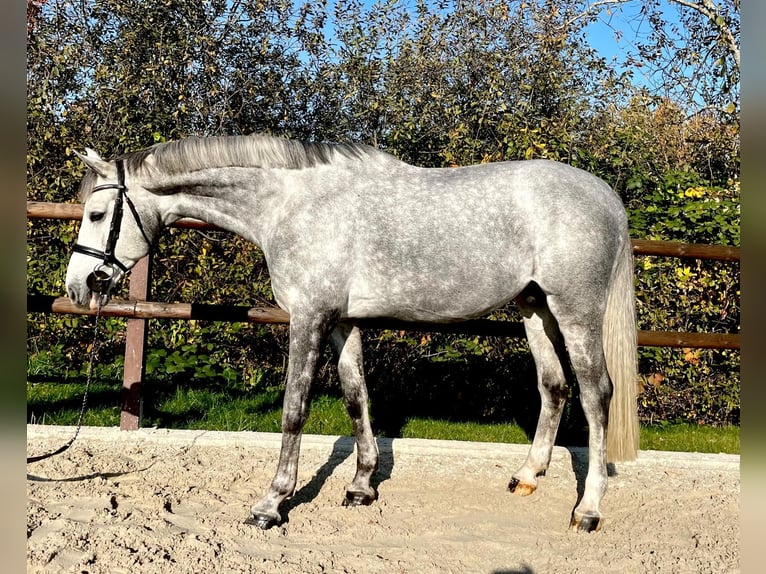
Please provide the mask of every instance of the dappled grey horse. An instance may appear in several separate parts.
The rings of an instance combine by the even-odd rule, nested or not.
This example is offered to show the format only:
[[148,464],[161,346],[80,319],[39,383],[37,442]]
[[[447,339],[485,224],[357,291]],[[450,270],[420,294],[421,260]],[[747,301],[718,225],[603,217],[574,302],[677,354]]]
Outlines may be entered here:
[[548,465],[568,389],[562,358],[568,358],[579,385],[582,405],[589,427],[589,466],[582,497],[572,514],[571,528],[588,531],[601,527],[600,502],[607,486],[607,460],[633,460],[637,451],[636,354],[632,258],[625,211],[617,195],[601,180],[581,170],[553,161],[537,160],[440,169],[414,167],[376,149],[361,145],[315,144],[255,135],[186,139],[162,144],[106,162],[90,149],[80,156],[89,169],[80,187],[85,212],[65,283],[71,301],[82,306],[108,302],[110,288],[148,251],[162,229],[182,217],[197,218],[233,232],[259,245],[265,255],[277,304],[290,314],[289,358],[282,423],[282,444],[276,474],[266,494],[252,508],[250,522],[266,529],[282,521],[278,506],[295,491],[302,429],[309,413],[309,390],[327,340],[338,354],[338,369],[345,403],[353,422],[357,448],[357,473],[347,488],[345,505],[371,504],[378,496],[369,482],[378,465],[378,452],[369,418],[360,333],[354,321],[371,318],[394,318],[407,321],[452,322],[478,317],[513,300],[519,305],[536,367],[542,407],[528,458],[510,480],[510,491],[523,495],[532,493]]

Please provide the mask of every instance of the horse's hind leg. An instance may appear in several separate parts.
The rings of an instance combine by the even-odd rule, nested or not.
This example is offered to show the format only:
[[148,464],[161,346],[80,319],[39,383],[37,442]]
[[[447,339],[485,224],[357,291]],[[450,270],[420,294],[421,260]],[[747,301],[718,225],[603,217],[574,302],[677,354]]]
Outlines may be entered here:
[[612,384],[607,373],[602,344],[602,327],[600,318],[583,324],[579,323],[559,322],[566,341],[570,360],[578,381],[582,406],[589,428],[588,467],[583,496],[573,513],[570,526],[574,530],[585,532],[598,531],[602,525],[602,516],[600,510],[600,502],[607,489],[606,440],[609,406],[612,393]]
[[334,322],[331,314],[312,313],[307,315],[295,312],[291,315],[288,372],[283,406],[282,427],[282,443],[277,470],[267,493],[251,508],[251,517],[247,522],[263,529],[267,529],[281,522],[281,516],[278,509],[281,502],[293,494],[297,480],[298,462],[302,430],[308,417],[310,404],[309,397],[310,386],[316,375],[318,364],[328,333]]
[[550,462],[551,454],[567,395],[567,386],[565,374],[562,365],[562,359],[564,351],[558,326],[545,301],[542,292],[529,290],[517,299],[517,303],[522,313],[528,342],[536,365],[538,386],[541,398],[541,409],[532,445],[524,464],[512,477],[508,487],[512,493],[529,496],[537,487],[537,477],[545,473]]
[[338,371],[343,391],[345,405],[352,420],[357,448],[357,468],[355,477],[347,487],[344,505],[364,505],[372,503],[378,497],[375,491],[370,485],[370,480],[378,465],[378,450],[372,430],[368,410],[368,395],[363,372],[362,348],[359,328],[342,323],[331,334],[330,341],[338,356]]

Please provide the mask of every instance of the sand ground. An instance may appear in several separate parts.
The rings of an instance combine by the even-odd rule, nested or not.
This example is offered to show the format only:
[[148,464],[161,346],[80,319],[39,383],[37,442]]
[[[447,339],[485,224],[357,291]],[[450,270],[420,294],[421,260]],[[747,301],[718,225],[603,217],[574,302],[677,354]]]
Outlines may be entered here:
[[[550,470],[530,497],[513,496],[506,489],[511,474],[524,460],[528,446],[405,439],[380,439],[381,467],[376,479],[380,498],[370,507],[350,508],[340,506],[354,469],[353,443],[351,438],[307,436],[303,440],[298,489],[286,506],[287,522],[266,532],[244,523],[253,502],[265,491],[273,475],[278,454],[279,434],[146,430],[133,432],[85,427],[72,447],[61,455],[27,466],[27,572],[130,573],[420,573],[717,573],[740,571],[740,483],[739,456],[642,451],[637,461],[616,466],[601,507],[606,521],[600,533],[576,534],[566,528],[584,482],[584,450],[556,447]],[[73,434],[73,427],[27,427],[28,456],[59,447]]]

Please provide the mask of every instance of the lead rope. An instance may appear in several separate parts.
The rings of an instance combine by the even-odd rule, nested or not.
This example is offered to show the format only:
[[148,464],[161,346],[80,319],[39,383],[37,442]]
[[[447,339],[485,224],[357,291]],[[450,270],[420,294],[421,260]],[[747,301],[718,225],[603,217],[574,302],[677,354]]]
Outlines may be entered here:
[[98,306],[95,318],[93,333],[93,342],[89,354],[89,359],[86,377],[86,385],[79,414],[75,433],[69,441],[56,450],[45,454],[31,457],[27,457],[27,464],[50,458],[66,451],[74,442],[78,436],[82,426],[82,422],[87,403],[97,348],[99,321],[101,316],[102,304],[102,295],[98,295]]

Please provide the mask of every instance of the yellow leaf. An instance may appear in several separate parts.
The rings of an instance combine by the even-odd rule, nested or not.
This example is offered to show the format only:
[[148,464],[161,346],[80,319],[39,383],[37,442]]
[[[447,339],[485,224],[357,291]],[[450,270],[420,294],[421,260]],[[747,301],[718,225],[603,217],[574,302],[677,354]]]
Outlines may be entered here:
[[653,373],[647,377],[649,383],[656,388],[659,388],[661,384],[665,377],[660,373]]
[[700,351],[689,348],[683,348],[684,356],[685,361],[694,365],[698,365],[700,361],[699,354],[700,356]]

